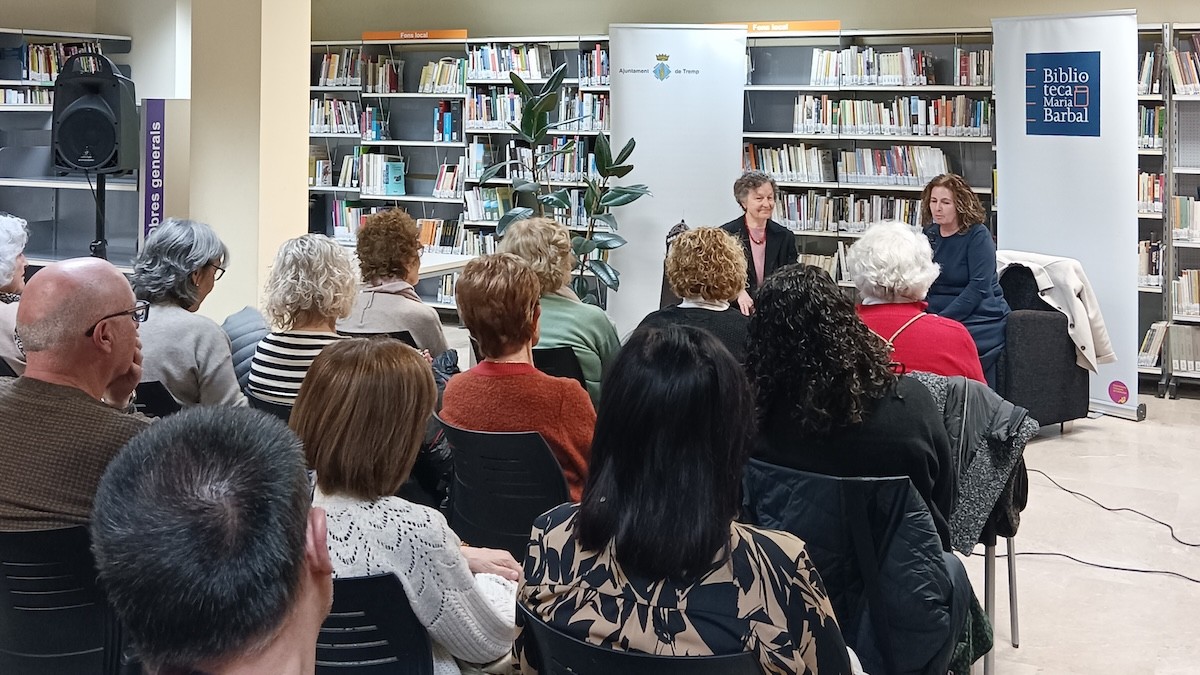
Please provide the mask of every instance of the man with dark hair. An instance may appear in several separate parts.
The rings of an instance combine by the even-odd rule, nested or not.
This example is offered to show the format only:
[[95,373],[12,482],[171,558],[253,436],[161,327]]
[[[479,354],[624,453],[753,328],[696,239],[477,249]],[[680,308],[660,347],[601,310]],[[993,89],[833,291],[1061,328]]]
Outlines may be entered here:
[[151,673],[313,673],[316,637],[332,601],[332,568],[326,542],[325,512],[311,506],[311,489],[299,440],[282,422],[254,410],[198,406],[161,420],[128,443],[108,467],[97,491],[90,530],[100,579],[140,658]]
[[37,272],[26,286],[16,316],[16,330],[28,363],[22,378],[0,380],[0,419],[4,419],[4,431],[0,435],[0,530],[48,529],[87,523],[96,487],[108,463],[122,446],[149,423],[146,417],[126,413],[142,371],[138,324],[147,317],[148,305],[137,301],[127,280],[111,263],[95,258],[77,258],[54,263]]

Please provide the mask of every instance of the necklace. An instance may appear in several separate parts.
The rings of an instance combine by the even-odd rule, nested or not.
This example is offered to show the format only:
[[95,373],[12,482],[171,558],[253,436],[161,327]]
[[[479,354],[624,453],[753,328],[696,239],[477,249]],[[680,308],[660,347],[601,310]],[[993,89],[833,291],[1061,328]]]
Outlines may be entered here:
[[483,359],[487,362],[497,364],[527,364],[527,361],[519,360],[500,360],[488,358]]
[[761,239],[756,239],[751,229],[747,226],[747,232],[750,239],[753,244],[758,245],[764,245],[766,237],[766,232],[764,227]]

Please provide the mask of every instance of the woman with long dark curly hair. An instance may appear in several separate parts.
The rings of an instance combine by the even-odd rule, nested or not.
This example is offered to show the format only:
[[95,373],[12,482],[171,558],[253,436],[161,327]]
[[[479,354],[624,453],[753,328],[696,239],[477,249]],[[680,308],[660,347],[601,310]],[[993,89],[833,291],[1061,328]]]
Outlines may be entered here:
[[810,472],[841,477],[908,476],[929,508],[945,551],[950,551],[948,519],[954,501],[956,485],[954,464],[944,426],[931,395],[920,382],[894,374],[885,343],[868,329],[857,316],[853,305],[823,269],[806,265],[792,265],[779,270],[763,284],[756,296],[756,311],[750,320],[746,370],[756,390],[756,404],[760,427],[754,455],[765,462]]

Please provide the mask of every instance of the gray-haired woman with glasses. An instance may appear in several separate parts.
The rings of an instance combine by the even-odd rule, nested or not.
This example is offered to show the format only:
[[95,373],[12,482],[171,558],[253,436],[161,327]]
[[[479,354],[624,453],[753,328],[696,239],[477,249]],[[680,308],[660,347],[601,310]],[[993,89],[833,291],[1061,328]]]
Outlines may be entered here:
[[25,270],[26,264],[24,249],[27,242],[27,224],[25,220],[4,212],[0,212],[0,358],[15,374],[20,375],[25,370],[25,361],[15,337],[15,323],[17,308],[25,283]]
[[150,302],[153,310],[140,330],[143,354],[143,382],[159,381],[181,405],[247,405],[235,375],[229,338],[218,324],[196,312],[225,271],[229,251],[210,226],[196,221],[169,219],[152,231],[134,264],[132,283],[137,298]]

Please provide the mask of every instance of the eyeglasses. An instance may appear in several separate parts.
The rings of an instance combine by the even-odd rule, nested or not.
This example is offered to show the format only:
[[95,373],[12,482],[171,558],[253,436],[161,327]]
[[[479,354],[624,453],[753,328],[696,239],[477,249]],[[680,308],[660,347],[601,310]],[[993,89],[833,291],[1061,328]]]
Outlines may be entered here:
[[215,269],[214,276],[214,281],[221,279],[226,271],[226,269],[214,263],[209,262],[207,265]]
[[137,302],[134,308],[104,316],[92,325],[85,333],[85,337],[92,337],[99,324],[109,319],[127,315],[131,316],[136,324],[144,323],[148,318],[150,306],[150,302],[142,300]]

